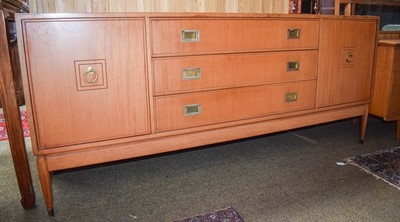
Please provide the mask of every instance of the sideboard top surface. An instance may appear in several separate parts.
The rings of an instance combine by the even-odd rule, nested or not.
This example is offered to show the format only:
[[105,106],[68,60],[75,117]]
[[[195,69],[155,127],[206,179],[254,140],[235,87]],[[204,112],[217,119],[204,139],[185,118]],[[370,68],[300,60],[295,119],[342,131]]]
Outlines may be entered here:
[[106,18],[133,17],[167,18],[230,18],[272,18],[303,19],[358,19],[362,20],[367,19],[372,19],[379,20],[379,16],[349,16],[327,15],[299,14],[275,14],[253,13],[179,13],[159,12],[155,12],[151,13],[147,12],[109,12],[107,13],[42,13],[36,14],[32,13],[28,14],[16,14],[17,20],[18,18],[25,19],[50,19],[54,18],[56,19],[65,18],[67,19],[72,18],[76,19],[83,18],[97,18],[101,17]]

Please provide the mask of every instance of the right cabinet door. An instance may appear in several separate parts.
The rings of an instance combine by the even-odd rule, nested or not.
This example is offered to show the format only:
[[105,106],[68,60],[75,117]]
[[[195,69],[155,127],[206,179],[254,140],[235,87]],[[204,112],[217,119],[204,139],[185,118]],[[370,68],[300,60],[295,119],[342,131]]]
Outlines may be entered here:
[[320,52],[319,63],[318,86],[318,96],[317,103],[319,107],[323,107],[362,101],[370,100],[372,74],[373,70],[374,52],[376,39],[377,21],[373,19],[325,19],[321,21],[320,38]]

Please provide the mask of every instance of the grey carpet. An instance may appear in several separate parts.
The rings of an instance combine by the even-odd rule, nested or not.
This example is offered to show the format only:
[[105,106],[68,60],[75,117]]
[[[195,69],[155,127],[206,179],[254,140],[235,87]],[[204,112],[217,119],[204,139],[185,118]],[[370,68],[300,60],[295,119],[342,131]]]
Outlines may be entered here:
[[19,203],[19,195],[7,142],[0,143],[0,221],[124,221],[147,222],[170,221],[206,213],[231,206],[235,208],[246,222],[293,221],[400,221],[400,192],[395,188],[364,173],[352,166],[337,166],[335,162],[347,157],[400,145],[400,141],[395,140],[395,124],[384,122],[377,118],[369,118],[366,141],[363,146],[358,143],[358,122],[347,120],[285,132],[179,152],[75,170],[59,172],[54,175],[53,183],[55,218],[48,218],[39,184],[34,159],[30,151],[31,166],[37,199],[37,209],[24,211]]

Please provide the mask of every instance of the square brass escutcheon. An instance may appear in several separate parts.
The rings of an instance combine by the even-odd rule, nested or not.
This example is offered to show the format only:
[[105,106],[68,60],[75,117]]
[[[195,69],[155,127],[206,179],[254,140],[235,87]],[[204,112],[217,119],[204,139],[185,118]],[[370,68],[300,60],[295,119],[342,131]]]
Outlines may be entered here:
[[96,60],[86,60],[74,61],[77,89],[79,91],[89,90],[102,89],[106,89],[108,86],[107,81],[106,64],[106,60],[102,59]]

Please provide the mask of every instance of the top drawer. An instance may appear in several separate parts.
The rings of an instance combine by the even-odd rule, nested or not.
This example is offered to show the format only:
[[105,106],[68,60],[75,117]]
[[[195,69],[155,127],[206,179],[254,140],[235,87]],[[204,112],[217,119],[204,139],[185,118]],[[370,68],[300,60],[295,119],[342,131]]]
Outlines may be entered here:
[[285,49],[301,49],[318,48],[319,20],[283,19],[180,19],[154,19],[151,21],[152,49],[152,53],[154,56],[167,54],[194,54],[239,51],[259,51]]

